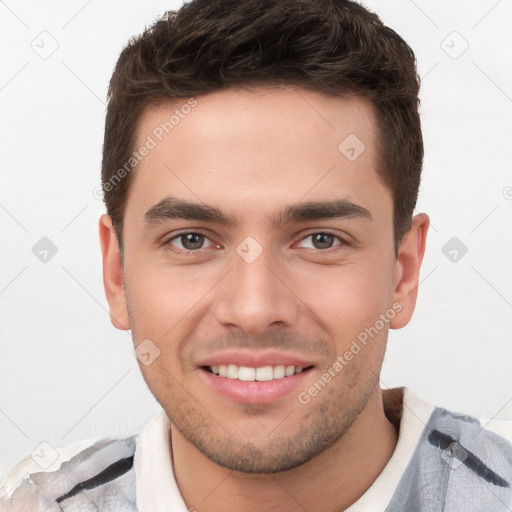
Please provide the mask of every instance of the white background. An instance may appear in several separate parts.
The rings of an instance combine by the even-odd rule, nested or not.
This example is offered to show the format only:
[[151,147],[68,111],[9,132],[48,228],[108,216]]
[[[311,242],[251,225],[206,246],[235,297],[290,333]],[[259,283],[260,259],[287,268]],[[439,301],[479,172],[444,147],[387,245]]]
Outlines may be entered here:
[[[163,11],[178,8],[181,2],[118,0],[0,1],[0,174],[0,314],[0,475],[44,440],[59,448],[81,438],[127,435],[139,431],[158,408],[139,374],[129,333],[117,331],[110,324],[103,288],[97,220],[105,208],[92,192],[100,183],[100,165],[107,83],[123,44]],[[382,387],[406,385],[429,402],[492,421],[493,428],[504,432],[512,423],[512,265],[512,31],[512,1],[371,0],[365,3],[407,40],[416,53],[422,83],[421,106],[426,156],[418,211],[428,212],[432,221],[415,318],[405,330],[392,331],[382,376]],[[47,237],[57,246],[58,253],[44,264],[31,251],[40,238]],[[441,250],[455,236],[468,248],[467,254],[452,263]],[[52,48],[52,44],[59,47],[45,60],[32,47]]]

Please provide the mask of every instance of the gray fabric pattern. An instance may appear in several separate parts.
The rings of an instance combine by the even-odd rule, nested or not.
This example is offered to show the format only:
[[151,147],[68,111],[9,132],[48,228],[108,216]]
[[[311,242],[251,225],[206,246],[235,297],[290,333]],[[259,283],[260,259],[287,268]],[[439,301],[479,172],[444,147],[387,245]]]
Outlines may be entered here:
[[135,449],[135,436],[122,440],[101,440],[63,463],[57,471],[33,473],[18,486],[9,500],[5,499],[0,502],[0,512],[63,512],[136,512],[135,475],[133,460]]
[[512,444],[502,437],[482,428],[478,420],[467,416],[458,415],[437,407],[432,414],[406,470],[400,481],[386,512],[487,512],[512,511]]

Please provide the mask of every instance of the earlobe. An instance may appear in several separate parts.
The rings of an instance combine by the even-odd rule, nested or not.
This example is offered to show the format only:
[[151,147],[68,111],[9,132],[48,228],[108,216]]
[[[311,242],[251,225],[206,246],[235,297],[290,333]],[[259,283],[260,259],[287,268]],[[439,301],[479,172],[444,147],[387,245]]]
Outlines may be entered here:
[[106,296],[109,304],[110,316],[112,324],[117,328],[121,330],[126,330],[130,329],[129,319],[127,309],[124,281],[123,266],[117,238],[109,215],[105,214],[100,217],[99,224],[99,232],[103,261],[103,279]]
[[418,214],[413,219],[411,227],[403,236],[400,244],[395,265],[393,303],[401,306],[399,309],[397,305],[397,314],[390,323],[390,328],[397,329],[404,327],[409,321],[414,311],[416,303],[419,281],[419,275],[426,245],[426,240],[429,224],[429,217],[425,214]]

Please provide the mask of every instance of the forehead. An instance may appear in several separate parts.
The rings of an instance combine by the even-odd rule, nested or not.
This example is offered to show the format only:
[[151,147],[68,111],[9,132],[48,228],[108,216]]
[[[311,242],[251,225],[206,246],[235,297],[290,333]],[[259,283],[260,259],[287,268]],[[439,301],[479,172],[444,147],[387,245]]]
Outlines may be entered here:
[[228,202],[232,208],[255,213],[267,206],[283,207],[303,199],[312,200],[344,197],[368,204],[372,196],[385,194],[389,207],[392,197],[377,173],[377,128],[372,106],[361,97],[339,98],[300,89],[235,89],[216,92],[196,97],[193,101],[187,98],[163,105],[149,107],[143,113],[138,126],[136,148],[151,147],[140,160],[134,174],[127,206],[151,206],[167,195],[221,207]]

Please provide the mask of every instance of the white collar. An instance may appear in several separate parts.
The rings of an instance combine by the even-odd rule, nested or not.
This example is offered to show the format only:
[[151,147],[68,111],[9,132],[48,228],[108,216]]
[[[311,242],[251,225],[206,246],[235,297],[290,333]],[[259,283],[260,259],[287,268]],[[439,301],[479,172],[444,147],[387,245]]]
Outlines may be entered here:
[[435,407],[423,401],[409,389],[404,387],[402,414],[397,444],[389,461],[372,485],[359,500],[349,507],[345,512],[382,512],[389,503],[411,459],[416,447]]
[[137,509],[141,512],[162,512],[171,510],[175,512],[187,512],[187,508],[180,493],[174,474],[170,443],[170,422],[163,408],[155,416],[137,436],[136,450],[134,456],[134,463],[136,475],[136,483]]

